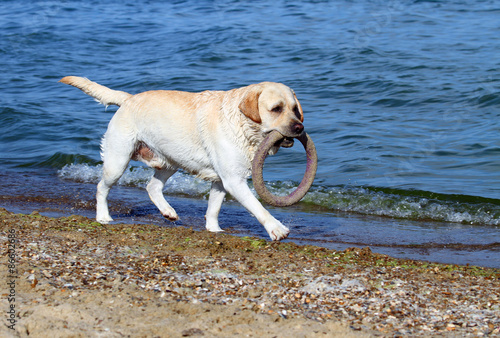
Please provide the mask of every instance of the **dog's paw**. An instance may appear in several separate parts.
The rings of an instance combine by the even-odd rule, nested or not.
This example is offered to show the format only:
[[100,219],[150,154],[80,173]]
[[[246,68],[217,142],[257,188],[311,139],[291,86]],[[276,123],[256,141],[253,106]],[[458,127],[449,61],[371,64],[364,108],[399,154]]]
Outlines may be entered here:
[[224,232],[224,230],[219,227],[217,228],[209,228],[207,227],[206,229],[211,232],[217,233],[220,232]]
[[161,211],[161,212],[163,216],[164,217],[170,221],[174,222],[179,220],[179,217],[174,209],[170,207],[171,208],[166,208],[166,209]]
[[225,231],[221,229],[218,223],[218,220],[216,219],[211,219],[206,216],[205,215],[206,223],[206,229],[211,232],[221,232]]
[[218,224],[214,226],[209,226],[207,222],[206,228],[208,231],[213,232],[224,232],[224,230],[220,228],[220,226]]
[[179,216],[176,214],[173,215],[169,214],[163,214],[164,217],[170,221],[174,222],[179,220]]
[[278,221],[275,222],[272,227],[266,227],[267,230],[270,237],[273,241],[279,241],[288,237],[290,230]]
[[96,217],[96,221],[102,224],[110,224],[108,223],[113,222],[113,219],[109,216],[98,217],[100,216]]

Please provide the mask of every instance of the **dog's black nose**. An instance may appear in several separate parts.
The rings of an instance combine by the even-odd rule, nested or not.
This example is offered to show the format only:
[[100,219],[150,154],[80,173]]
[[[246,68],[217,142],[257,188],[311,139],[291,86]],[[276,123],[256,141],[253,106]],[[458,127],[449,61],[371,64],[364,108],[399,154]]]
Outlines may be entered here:
[[299,134],[303,132],[304,128],[304,126],[300,123],[296,123],[293,127],[293,131],[297,134]]

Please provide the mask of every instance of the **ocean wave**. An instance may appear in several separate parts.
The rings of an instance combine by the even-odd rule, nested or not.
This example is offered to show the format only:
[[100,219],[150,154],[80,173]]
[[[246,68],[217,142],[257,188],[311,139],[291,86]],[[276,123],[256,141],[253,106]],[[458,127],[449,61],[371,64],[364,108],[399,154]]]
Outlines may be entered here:
[[[313,186],[304,198],[300,204],[306,208],[310,206],[323,208],[328,212],[350,212],[368,215],[415,220],[448,222],[496,226],[500,226],[500,200],[472,196],[439,194],[426,191],[368,187],[321,187]],[[165,188],[165,194],[207,198],[210,190],[210,183],[196,178],[183,172],[177,172],[167,182]],[[60,178],[87,183],[98,183],[102,174],[102,165],[76,164],[70,164],[57,171]],[[120,185],[144,188],[153,174],[153,169],[145,167],[129,167],[117,183]],[[268,189],[274,194],[283,196],[293,191],[298,183],[290,181],[283,182],[275,181],[267,183]]]
[[361,213],[362,214],[414,220],[451,222],[458,223],[500,226],[500,200],[488,199],[474,196],[438,194],[425,191],[379,188],[353,187],[334,187],[332,188],[317,188],[307,194],[303,201],[337,211]]
[[[166,182],[165,189],[168,194],[192,196],[195,197],[205,196],[209,193],[210,187],[210,183],[196,178],[190,175],[181,172],[177,172]],[[100,180],[102,176],[102,164],[97,165],[81,164],[70,164],[65,166],[58,171],[59,178],[85,183],[92,183],[97,184]],[[154,170],[148,167],[138,166],[131,166],[126,170],[117,183],[118,185],[125,186],[145,188],[147,184],[153,175]]]
[[28,168],[60,168],[67,165],[72,163],[76,163],[90,165],[96,165],[100,162],[93,159],[88,156],[84,155],[76,154],[69,154],[60,152],[56,152],[49,157],[43,155],[34,157],[17,166]]

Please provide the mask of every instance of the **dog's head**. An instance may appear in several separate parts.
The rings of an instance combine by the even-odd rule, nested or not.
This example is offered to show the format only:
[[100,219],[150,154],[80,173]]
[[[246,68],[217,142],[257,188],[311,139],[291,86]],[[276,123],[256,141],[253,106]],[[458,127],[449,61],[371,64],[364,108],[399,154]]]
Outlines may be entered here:
[[279,132],[286,137],[280,145],[284,147],[289,147],[293,145],[293,138],[300,136],[304,132],[304,127],[302,123],[304,119],[302,108],[294,92],[288,87],[279,83],[265,82],[259,84],[250,86],[246,94],[239,105],[241,112],[253,121],[260,124],[264,134],[274,130]]

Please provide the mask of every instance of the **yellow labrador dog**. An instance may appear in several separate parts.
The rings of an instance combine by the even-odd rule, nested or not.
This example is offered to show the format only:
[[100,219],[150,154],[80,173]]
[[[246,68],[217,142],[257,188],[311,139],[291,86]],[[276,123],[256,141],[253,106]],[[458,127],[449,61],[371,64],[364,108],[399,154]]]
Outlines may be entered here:
[[[110,188],[122,175],[131,159],[141,161],[155,169],[154,175],[146,188],[152,201],[167,219],[174,221],[178,219],[177,213],[163,197],[164,182],[180,168],[212,183],[205,217],[207,230],[214,232],[222,231],[218,223],[218,216],[226,191],[239,201],[264,226],[272,240],[281,240],[288,236],[289,230],[266,210],[252,193],[247,184],[247,179],[251,173],[251,162],[261,142],[270,131],[276,130],[287,137],[281,146],[291,146],[293,139],[303,133],[303,110],[293,91],[283,84],[267,82],[227,91],[206,91],[199,93],[160,90],[144,92],[136,95],[113,90],[81,77],[68,76],[59,81],[77,87],[103,104],[120,106],[110,122],[102,141],[103,176],[97,187],[96,220],[103,224],[112,221],[108,210],[107,199]],[[276,146],[269,153],[275,153],[280,146]]]

